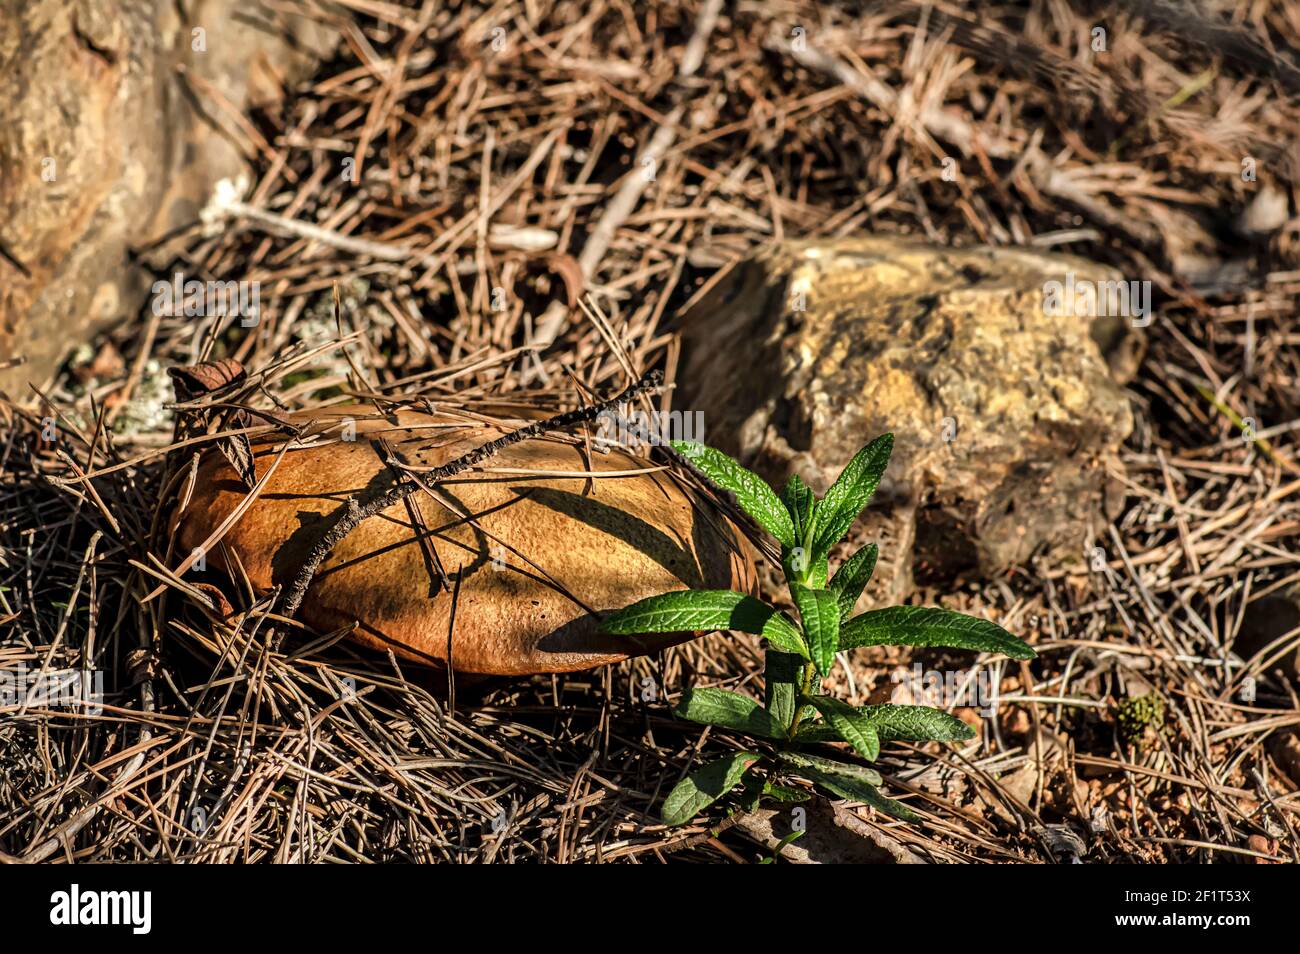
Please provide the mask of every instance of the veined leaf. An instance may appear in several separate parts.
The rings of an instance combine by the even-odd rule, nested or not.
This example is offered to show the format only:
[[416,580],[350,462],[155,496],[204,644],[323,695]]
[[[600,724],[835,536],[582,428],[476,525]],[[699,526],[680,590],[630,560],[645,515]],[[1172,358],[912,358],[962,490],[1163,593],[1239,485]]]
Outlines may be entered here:
[[829,563],[828,554],[823,551],[814,561],[808,577],[808,585],[815,589],[826,589],[829,572]]
[[737,752],[709,763],[694,771],[674,787],[665,801],[661,812],[664,823],[668,825],[680,825],[689,821],[701,811],[735,787],[749,766],[763,757],[752,752]]
[[1027,660],[1037,656],[1031,647],[993,622],[939,608],[929,607],[898,606],[865,612],[843,624],[840,635],[840,649],[879,645],[936,646],[1002,653],[1015,659]]
[[782,557],[782,567],[787,583],[800,583],[812,589],[826,589],[829,566],[828,554],[812,555],[815,559],[810,559],[809,551],[802,546],[794,548],[783,548]]
[[791,592],[799,611],[811,659],[823,676],[828,674],[833,666],[837,650],[840,625],[839,607],[836,594],[829,590],[814,590],[796,582],[791,582]]
[[719,688],[701,688],[686,691],[674,711],[680,717],[696,722],[723,727],[771,739],[784,739],[787,735],[786,726],[781,724],[754,700],[744,695]]
[[815,519],[816,497],[797,474],[792,474],[781,492],[780,497],[792,519],[794,541],[798,544],[809,539],[808,529]]
[[860,780],[827,773],[819,773],[819,777],[810,779],[833,794],[845,799],[864,803],[904,821],[917,822],[923,820],[918,815],[899,802],[882,795],[874,785]]
[[763,785],[762,794],[785,803],[796,803],[808,800],[810,796],[808,791],[774,783],[768,782]]
[[786,728],[793,723],[795,711],[795,701],[799,693],[799,683],[803,670],[803,656],[779,652],[769,648],[766,652],[765,673],[765,706],[775,720]]
[[764,636],[778,649],[807,657],[802,636],[794,623],[774,608],[752,597],[729,590],[687,590],[667,593],[641,600],[605,618],[599,627],[602,632],[613,635],[724,630],[735,630]]
[[[257,484],[255,461],[251,443],[246,434],[239,433],[226,436],[217,441],[217,447],[248,489],[252,490]],[[253,423],[247,411],[240,410],[233,415],[227,427],[247,427]],[[234,418],[243,418],[238,422]]]
[[868,767],[843,763],[803,753],[786,751],[779,754],[780,760],[794,773],[813,781],[819,780],[812,773],[849,779],[860,783],[879,786],[883,781],[878,772]]
[[712,481],[735,495],[738,503],[755,521],[784,545],[792,547],[797,544],[790,515],[776,493],[758,476],[722,452],[702,444],[690,441],[673,441],[672,446],[684,456]]
[[919,821],[919,817],[900,803],[880,794],[876,788],[883,782],[878,772],[869,768],[841,763],[802,754],[786,752],[779,756],[793,773],[812,781],[830,793],[839,797],[862,802],[908,821]]
[[[974,737],[975,731],[964,722],[949,714],[927,706],[882,704],[859,707],[856,711],[874,727],[881,742],[900,741],[920,742],[929,741],[962,741]],[[822,723],[801,728],[796,739],[802,743],[834,741],[840,736],[830,724]]]
[[849,617],[863,590],[872,577],[878,558],[878,545],[873,543],[860,549],[840,565],[828,586],[836,592],[842,620]]
[[875,787],[870,785],[860,787],[859,792],[861,796],[858,800],[885,813],[904,821],[915,823],[922,821],[921,816],[914,812],[904,804],[881,794]]
[[822,695],[813,695],[806,698],[818,711],[826,721],[843,740],[850,743],[856,752],[871,762],[879,757],[880,739],[875,727],[860,711],[834,697]]
[[753,773],[746,773],[742,778],[741,788],[737,796],[737,805],[740,810],[747,813],[757,811],[760,806],[765,781]]
[[818,508],[815,495],[797,474],[792,474],[781,493],[781,499],[790,514],[794,529],[795,547],[783,547],[782,564],[787,582],[799,582],[813,588],[825,588],[828,569],[827,552],[817,550],[813,545]]
[[865,507],[874,493],[888,464],[894,441],[893,434],[886,434],[877,438],[857,453],[827,492],[818,507],[819,516],[815,550],[825,552],[843,537]]

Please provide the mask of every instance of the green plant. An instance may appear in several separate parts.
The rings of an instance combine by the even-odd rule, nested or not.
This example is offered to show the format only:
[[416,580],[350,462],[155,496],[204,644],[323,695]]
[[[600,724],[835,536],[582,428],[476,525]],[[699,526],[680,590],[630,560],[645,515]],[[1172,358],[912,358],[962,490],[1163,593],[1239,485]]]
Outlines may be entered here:
[[1116,715],[1121,739],[1126,743],[1140,747],[1148,737],[1154,738],[1162,730],[1165,720],[1165,709],[1163,699],[1157,694],[1153,692],[1128,699],[1119,706]]
[[849,616],[875,568],[879,549],[872,543],[853,554],[829,577],[828,552],[850,529],[875,492],[892,453],[893,437],[887,433],[858,452],[821,500],[795,475],[778,494],[756,475],[720,451],[691,441],[672,445],[708,479],[732,493],[745,512],[780,542],[784,575],[800,621],[751,596],[728,590],[680,590],[644,599],[605,618],[601,629],[611,634],[736,630],[763,636],[767,640],[764,705],[743,694],[717,688],[689,689],[674,710],[680,717],[763,740],[760,746],[735,752],[695,769],[670,792],[661,811],[666,824],[684,824],[719,798],[739,787],[743,806],[754,808],[762,797],[798,802],[807,792],[781,783],[791,777],[803,778],[836,797],[860,801],[907,820],[917,818],[908,808],[878,792],[882,777],[867,765],[803,751],[808,744],[844,740],[864,762],[876,761],[882,741],[961,741],[974,735],[967,725],[947,713],[929,707],[887,704],[855,707],[819,691],[840,650],[877,645],[939,646],[1002,653],[1020,660],[1035,657],[1031,647],[992,622],[938,608],[899,606]]

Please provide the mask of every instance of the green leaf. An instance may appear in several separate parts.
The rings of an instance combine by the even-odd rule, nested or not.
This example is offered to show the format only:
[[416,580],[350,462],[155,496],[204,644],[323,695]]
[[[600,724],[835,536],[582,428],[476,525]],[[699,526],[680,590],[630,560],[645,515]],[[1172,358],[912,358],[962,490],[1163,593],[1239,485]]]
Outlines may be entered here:
[[[925,706],[882,704],[859,707],[856,711],[874,727],[881,742],[900,741],[918,742],[933,741],[964,741],[976,735],[970,726],[950,714]],[[840,736],[831,725],[819,723],[801,728],[796,739],[802,743],[824,742],[836,740]]]
[[964,741],[974,737],[976,733],[973,728],[951,714],[926,706],[887,704],[861,707],[862,714],[876,729],[882,740],[919,741]]
[[840,565],[829,584],[829,588],[837,593],[842,620],[848,618],[865,587],[872,577],[878,558],[878,546],[874,542],[860,549]]
[[829,674],[834,662],[839,643],[840,615],[836,594],[829,590],[815,590],[796,582],[791,582],[791,592],[799,611],[811,658],[822,676]]
[[774,717],[754,700],[742,694],[718,688],[701,688],[686,691],[674,711],[678,716],[695,722],[723,727],[771,739],[783,739],[787,736],[786,726],[778,723]]
[[752,597],[729,590],[686,590],[667,593],[644,599],[612,614],[601,622],[600,632],[613,635],[728,630],[735,630],[764,636],[774,646],[781,650],[807,656],[802,636],[793,622],[775,609]]
[[923,821],[922,817],[902,803],[881,794],[874,786],[866,785],[857,789],[860,795],[859,800],[876,809],[907,822],[917,823]]
[[807,771],[816,771],[849,777],[868,784],[881,785],[883,780],[878,772],[871,768],[824,758],[807,753],[787,750],[778,753],[778,759],[795,774],[808,778]]
[[722,452],[702,444],[690,441],[673,441],[671,445],[713,482],[734,494],[740,506],[761,526],[786,546],[796,546],[793,525],[789,513],[775,492],[759,477]]
[[827,551],[844,536],[867,504],[877,488],[890,459],[894,440],[892,433],[877,438],[857,453],[829,489],[818,507],[819,515],[817,535],[814,549],[819,552]]
[[780,840],[778,844],[773,850],[771,855],[760,860],[758,864],[763,865],[770,864],[774,864],[785,848],[799,838],[806,834],[806,830],[796,830],[789,833]]
[[801,789],[774,783],[768,782],[763,785],[762,794],[784,803],[796,803],[806,801],[811,797],[809,792]]
[[916,821],[920,818],[900,803],[879,794],[877,788],[883,781],[879,773],[869,768],[842,763],[794,752],[783,752],[778,756],[794,773],[815,783],[838,797],[866,803],[908,821]]
[[797,474],[793,474],[788,480],[780,495],[781,499],[792,519],[793,527],[793,536],[796,543],[808,540],[807,531],[815,519],[816,497]]
[[799,692],[799,684],[803,671],[803,656],[779,652],[769,648],[765,656],[765,706],[775,720],[787,728],[793,723],[795,711],[795,701]]
[[818,711],[826,721],[844,741],[850,743],[856,752],[868,761],[873,761],[879,757],[880,739],[875,727],[861,712],[848,704],[831,696],[815,695],[805,697]]
[[826,586],[829,566],[828,555],[824,553],[818,555],[812,554],[815,559],[809,559],[809,551],[803,547],[783,548],[782,557],[782,566],[787,584],[799,583],[813,589],[824,589]]
[[664,823],[671,826],[684,824],[719,798],[726,794],[739,783],[746,769],[763,757],[755,752],[734,752],[723,758],[707,764],[691,773],[674,788],[665,801],[661,812]]
[[810,779],[836,796],[850,800],[864,803],[906,821],[913,822],[920,822],[922,818],[901,803],[880,794],[875,785],[856,779],[829,773],[822,773],[819,777]]
[[828,554],[822,553],[814,560],[811,571],[808,575],[808,585],[815,589],[826,589],[829,572],[829,563]]
[[902,645],[924,647],[947,647],[1001,653],[1016,659],[1025,660],[1035,658],[1036,654],[1031,647],[993,622],[939,608],[927,607],[898,606],[866,612],[843,624],[840,635],[840,649],[880,645]]

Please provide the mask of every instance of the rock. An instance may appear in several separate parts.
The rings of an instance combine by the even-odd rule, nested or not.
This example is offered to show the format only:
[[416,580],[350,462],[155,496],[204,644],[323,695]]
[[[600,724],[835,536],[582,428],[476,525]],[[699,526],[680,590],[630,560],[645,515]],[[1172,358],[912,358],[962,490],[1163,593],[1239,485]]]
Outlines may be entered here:
[[[67,349],[87,340],[94,330],[138,311],[150,281],[130,257],[132,250],[153,246],[171,231],[196,220],[216,181],[237,176],[246,164],[226,132],[209,122],[206,113],[220,114],[198,87],[206,83],[238,110],[273,98],[281,84],[296,82],[335,41],[337,32],[255,1],[203,0],[183,6],[162,0],[30,0],[0,19],[0,146],[0,389],[21,401],[29,397],[28,382],[43,384]],[[26,362],[6,369],[18,357]]]
[[684,366],[679,374],[679,408],[706,410],[705,440],[737,456],[773,482],[797,472],[820,493],[862,445],[887,430],[897,437],[893,459],[880,491],[859,528],[862,539],[884,539],[874,598],[897,601],[910,589],[912,572],[951,574],[969,566],[986,573],[1025,562],[1038,551],[1058,551],[1078,562],[1103,503],[1107,466],[1132,427],[1131,412],[1119,382],[1136,367],[1138,340],[1125,317],[1056,317],[1044,305],[1049,281],[1080,290],[1085,282],[1119,280],[1118,274],[1082,259],[1007,248],[944,249],[886,237],[783,243],[740,265],[683,317]]
[[[645,654],[683,640],[681,635],[646,637],[597,635],[598,615],[659,593],[690,588],[730,588],[752,593],[757,583],[750,551],[740,532],[707,501],[684,488],[666,471],[594,479],[589,490],[584,472],[636,471],[652,465],[620,451],[593,455],[588,466],[581,441],[550,438],[521,441],[475,469],[437,484],[438,501],[421,491],[407,499],[419,512],[420,536],[404,501],[361,523],[322,563],[296,616],[324,633],[356,623],[355,641],[420,663],[446,665],[453,595],[438,586],[429,547],[450,577],[462,574],[450,651],[451,667],[460,672],[499,675],[573,671]],[[215,548],[205,542],[245,499],[248,489],[219,450],[204,453],[191,499],[177,522],[180,555],[206,545],[208,566],[232,575],[225,553],[232,552],[257,594],[290,581],[334,515],[352,494],[381,495],[395,483],[380,438],[409,466],[437,467],[509,430],[455,416],[402,411],[385,418],[364,407],[343,407],[293,416],[300,423],[317,420],[308,433],[321,435],[321,444],[287,453],[262,491]],[[255,477],[264,478],[276,455],[274,439],[252,441]]]

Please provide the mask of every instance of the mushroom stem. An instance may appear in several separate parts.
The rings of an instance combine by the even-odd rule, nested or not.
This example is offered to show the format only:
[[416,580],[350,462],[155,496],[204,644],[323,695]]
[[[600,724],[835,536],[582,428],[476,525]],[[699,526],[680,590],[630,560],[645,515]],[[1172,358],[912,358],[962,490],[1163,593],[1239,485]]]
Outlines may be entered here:
[[[421,483],[404,476],[392,489],[363,503],[353,496],[331,516],[332,523],[313,547],[307,559],[282,594],[277,611],[282,617],[293,618],[320,565],[333,549],[364,520],[382,512],[420,489]],[[629,401],[657,386],[662,379],[661,372],[652,369],[614,398],[527,425],[483,445],[425,475],[425,481],[435,483],[446,480],[495,455],[511,445],[539,436],[551,430],[560,430],[593,421],[613,406]]]

